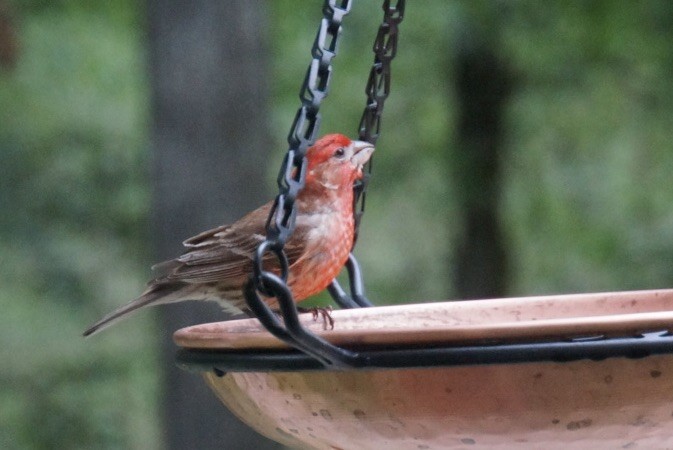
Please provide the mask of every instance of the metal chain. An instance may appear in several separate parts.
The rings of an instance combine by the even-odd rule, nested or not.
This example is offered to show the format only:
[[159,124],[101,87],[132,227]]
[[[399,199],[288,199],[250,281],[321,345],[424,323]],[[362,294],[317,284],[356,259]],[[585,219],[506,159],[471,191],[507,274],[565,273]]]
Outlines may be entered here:
[[[394,6],[391,6],[391,0],[385,0],[383,4],[384,17],[379,29],[373,46],[374,60],[365,89],[367,100],[359,125],[359,139],[370,142],[375,145],[380,135],[382,114],[385,101],[390,94],[391,82],[391,63],[397,53],[398,39],[398,27],[404,18],[405,0],[397,0]],[[369,161],[366,175],[355,187],[354,205],[355,231],[355,242],[358,236],[359,227],[365,208],[366,190],[372,170],[372,160]]]
[[[374,59],[370,72],[365,90],[367,101],[359,125],[359,139],[370,142],[375,145],[380,133],[382,113],[385,101],[390,93],[391,81],[391,63],[397,53],[398,35],[398,26],[404,18],[405,0],[398,0],[393,7],[390,0],[385,0],[383,4],[384,17],[377,33],[373,47]],[[361,271],[355,256],[351,253],[346,263],[348,274],[350,290],[350,295],[346,294],[337,279],[333,280],[328,289],[334,301],[342,308],[365,307],[372,306],[365,294]],[[370,159],[365,176],[354,187],[354,197],[353,208],[355,231],[353,246],[355,246],[359,233],[359,227],[365,209],[366,189],[372,170],[372,160]]]
[[323,16],[311,51],[312,59],[305,76],[299,95],[302,104],[296,114],[287,139],[289,147],[281,167],[277,180],[279,191],[266,223],[266,240],[258,249],[255,256],[254,272],[257,288],[264,293],[263,282],[261,284],[262,260],[266,252],[273,252],[283,270],[282,279],[287,280],[287,260],[282,249],[295,228],[297,212],[295,202],[298,194],[304,186],[307,166],[306,153],[308,149],[316,140],[319,132],[321,117],[319,110],[322,101],[328,94],[332,71],[331,61],[337,54],[341,35],[343,18],[350,12],[353,0],[325,0],[323,8]]

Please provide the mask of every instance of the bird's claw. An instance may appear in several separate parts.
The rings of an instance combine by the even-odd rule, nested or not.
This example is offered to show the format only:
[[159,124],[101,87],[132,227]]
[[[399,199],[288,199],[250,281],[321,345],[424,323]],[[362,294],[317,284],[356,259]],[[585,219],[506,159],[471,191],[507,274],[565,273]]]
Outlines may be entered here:
[[313,307],[307,308],[299,307],[297,308],[298,312],[303,313],[311,313],[314,321],[317,321],[320,316],[323,321],[323,329],[326,330],[329,324],[330,330],[335,328],[333,327],[335,322],[331,315],[332,309],[331,305],[324,307]]

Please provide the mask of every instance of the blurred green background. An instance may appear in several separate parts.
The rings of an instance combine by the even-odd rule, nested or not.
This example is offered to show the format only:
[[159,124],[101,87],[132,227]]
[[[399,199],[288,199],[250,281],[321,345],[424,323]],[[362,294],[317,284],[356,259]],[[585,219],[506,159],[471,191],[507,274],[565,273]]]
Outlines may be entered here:
[[[387,104],[358,250],[370,297],[377,305],[458,298],[452,270],[462,235],[460,152],[457,133],[456,54],[476,43],[492,50],[511,74],[512,91],[504,104],[498,212],[509,265],[505,294],[519,295],[660,288],[673,286],[673,2],[666,0],[632,1],[411,1],[401,28],[400,49],[393,66],[393,92]],[[173,330],[157,330],[152,312],[137,315],[121,331],[92,342],[79,337],[84,328],[102,313],[135,297],[149,277],[150,249],[149,88],[144,4],[129,0],[114,2],[3,0],[0,9],[10,33],[0,33],[0,57],[0,136],[0,449],[95,448],[162,448],[158,403],[159,364],[156,350],[160,336]],[[320,2],[266,2],[270,44],[271,132],[278,153],[263,169],[271,199],[277,170],[320,15]],[[358,1],[347,19],[331,92],[323,108],[323,132],[341,131],[354,136],[364,101],[364,84],[372,60],[371,45],[381,15],[378,1]]]

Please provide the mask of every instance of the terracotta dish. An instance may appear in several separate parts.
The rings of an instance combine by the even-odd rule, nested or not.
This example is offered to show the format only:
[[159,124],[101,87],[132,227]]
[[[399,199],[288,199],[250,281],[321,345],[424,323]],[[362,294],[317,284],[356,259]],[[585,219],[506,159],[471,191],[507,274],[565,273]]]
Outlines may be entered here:
[[[205,374],[206,381],[229,409],[259,432],[294,449],[462,449],[673,448],[673,344],[670,349],[638,359],[611,357],[598,361],[580,359],[561,363],[546,361],[404,369],[332,371],[227,372],[220,377],[211,370]],[[673,290],[658,290],[421,304],[334,311],[335,328],[327,331],[308,314],[301,321],[315,333],[345,348],[371,349],[476,346],[513,343],[546,343],[593,336],[617,337],[673,329]],[[286,346],[262,329],[254,318],[189,327],[175,332],[175,341],[183,348],[227,353],[282,351]]]

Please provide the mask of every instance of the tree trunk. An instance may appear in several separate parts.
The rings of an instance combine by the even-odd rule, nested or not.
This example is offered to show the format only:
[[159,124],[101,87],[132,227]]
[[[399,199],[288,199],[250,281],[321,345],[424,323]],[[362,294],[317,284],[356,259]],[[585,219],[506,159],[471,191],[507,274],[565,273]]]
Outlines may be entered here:
[[[270,149],[267,107],[267,94],[266,2],[245,0],[227,1],[195,1],[149,0],[148,11],[150,71],[152,89],[152,134],[154,181],[154,214],[153,235],[159,260],[176,257],[181,251],[180,241],[203,230],[236,220],[246,212],[262,204],[269,197],[263,181],[266,157]],[[201,322],[223,320],[225,316],[217,306],[194,303],[160,307],[165,373],[161,407],[164,414],[165,447],[171,449],[268,449],[281,447],[255,433],[233,417],[207,388],[200,376],[180,370],[174,364],[175,345],[171,341],[171,334],[180,327]]]
[[501,180],[501,164],[504,149],[503,134],[503,124],[505,105],[512,88],[511,76],[506,66],[493,51],[492,46],[468,36],[457,56],[455,85],[458,101],[459,114],[457,152],[457,176],[461,194],[461,208],[463,216],[463,233],[456,253],[454,281],[459,297],[465,299],[500,297],[506,294],[508,277],[508,261],[502,228],[498,215],[500,204]]
[[9,70],[14,68],[17,62],[19,50],[18,39],[17,33],[15,27],[15,18],[10,3],[6,0],[0,0],[0,70],[4,69]]

